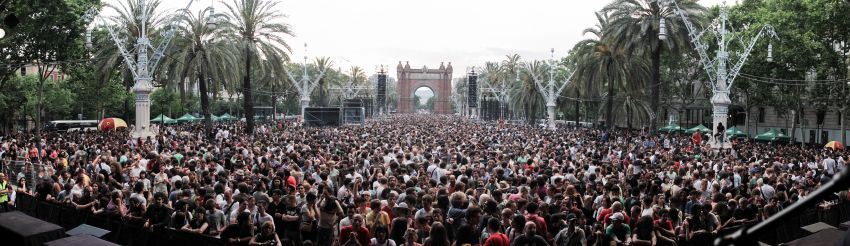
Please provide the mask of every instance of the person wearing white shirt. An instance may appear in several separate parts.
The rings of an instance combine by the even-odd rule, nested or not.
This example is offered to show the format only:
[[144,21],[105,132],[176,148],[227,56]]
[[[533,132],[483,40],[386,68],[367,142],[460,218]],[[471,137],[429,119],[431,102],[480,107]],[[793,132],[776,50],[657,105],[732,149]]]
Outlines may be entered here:
[[828,176],[833,176],[835,173],[837,169],[836,165],[836,161],[830,156],[828,156],[822,161],[826,174],[830,175]]

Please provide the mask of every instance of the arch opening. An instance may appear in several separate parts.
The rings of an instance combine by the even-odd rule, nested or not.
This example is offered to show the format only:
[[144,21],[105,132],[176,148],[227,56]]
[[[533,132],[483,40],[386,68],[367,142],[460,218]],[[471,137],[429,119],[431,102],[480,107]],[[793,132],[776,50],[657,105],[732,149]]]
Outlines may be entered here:
[[431,88],[427,86],[421,86],[414,89],[412,97],[414,98],[413,102],[416,113],[423,114],[430,113],[434,111],[434,106],[436,102],[437,96],[435,91]]

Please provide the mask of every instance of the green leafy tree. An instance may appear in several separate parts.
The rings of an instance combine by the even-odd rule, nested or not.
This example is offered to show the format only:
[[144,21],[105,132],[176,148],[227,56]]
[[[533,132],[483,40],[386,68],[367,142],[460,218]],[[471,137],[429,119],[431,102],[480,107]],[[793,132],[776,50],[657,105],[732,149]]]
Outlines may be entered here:
[[[124,38],[124,48],[127,50],[134,50],[137,46],[137,41],[140,35],[142,25],[146,26],[146,31],[149,37],[156,39],[159,35],[160,28],[165,20],[162,15],[162,11],[159,10],[160,0],[144,1],[145,5],[139,5],[140,2],[136,0],[123,0],[113,4],[107,4],[103,7],[109,12],[114,12],[118,14],[106,18],[110,25],[114,25],[119,36]],[[118,70],[121,72],[117,75],[122,79],[125,90],[129,92],[135,82],[131,70],[136,68],[128,67],[120,51],[112,39],[101,31],[94,35],[93,46],[94,56],[96,63],[95,65],[98,70],[98,74],[114,76],[113,71]],[[123,104],[123,118],[129,122],[132,113],[130,103],[133,97],[125,97]],[[144,23],[135,16],[141,15],[143,10],[148,18]],[[160,81],[157,77],[154,82]],[[185,88],[181,83],[181,88]]]
[[272,58],[282,58],[278,61],[284,62],[289,60],[288,52],[292,52],[289,44],[284,40],[284,36],[292,36],[293,32],[288,24],[276,22],[285,17],[274,9],[280,1],[262,0],[233,0],[226,4],[228,21],[225,26],[235,38],[235,42],[243,51],[243,61],[245,66],[242,90],[244,101],[244,108],[246,115],[246,133],[253,133],[254,128],[253,107],[253,94],[251,80],[251,68],[253,56]]
[[[225,72],[220,70],[231,70],[238,67],[239,61],[238,49],[234,48],[224,33],[225,28],[219,28],[215,25],[207,24],[212,20],[222,19],[221,15],[211,13],[209,7],[198,12],[197,15],[187,11],[179,14],[176,20],[178,33],[169,50],[176,59],[168,60],[165,66],[171,68],[172,73],[180,72],[167,77],[181,83],[188,78],[193,81],[197,81],[204,127],[207,138],[214,137],[212,131],[212,119],[210,109],[209,88],[213,81],[222,81],[228,78]],[[185,94],[181,98],[185,102]]]
[[532,124],[537,116],[541,113],[545,105],[543,98],[533,79],[533,75],[541,78],[544,76],[548,77],[548,67],[544,61],[535,60],[529,62],[523,63],[518,84],[513,85],[509,91],[510,103],[514,108],[520,108],[528,124]]
[[[645,85],[649,92],[647,94],[651,112],[658,112],[659,107],[661,76],[660,78],[661,58],[662,48],[666,48],[673,54],[678,54],[682,48],[690,49],[687,30],[680,18],[676,15],[677,9],[673,1],[641,0],[616,0],[605,7],[602,11],[610,14],[610,33],[612,41],[612,45],[622,48],[627,52],[645,56],[649,60],[650,82]],[[704,15],[705,9],[694,0],[680,0],[676,2],[681,10],[697,25],[704,23]],[[659,39],[659,23],[662,18],[666,20],[667,30],[667,38],[663,41]],[[656,129],[657,119],[650,119],[650,129]]]
[[46,105],[50,96],[56,96],[65,99],[69,94],[64,91],[49,91],[58,87],[59,78],[53,76],[61,70],[59,62],[77,58],[82,51],[78,49],[74,49],[72,44],[79,41],[85,27],[81,17],[87,8],[97,3],[96,1],[76,0],[46,0],[44,1],[13,1],[10,6],[23,21],[0,42],[0,55],[9,63],[30,64],[36,68],[35,94],[28,95],[28,104],[36,124],[36,130],[40,133]]
[[24,112],[24,105],[28,101],[24,91],[25,82],[23,80],[33,77],[23,77],[15,76],[3,80],[2,84],[0,84],[0,110],[0,123],[2,123],[3,131],[8,132],[13,129],[15,120],[19,116],[19,112]]

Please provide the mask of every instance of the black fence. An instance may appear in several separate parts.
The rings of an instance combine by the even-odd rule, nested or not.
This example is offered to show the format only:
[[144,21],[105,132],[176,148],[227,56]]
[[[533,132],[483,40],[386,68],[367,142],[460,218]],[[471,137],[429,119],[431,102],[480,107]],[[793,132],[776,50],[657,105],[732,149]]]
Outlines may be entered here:
[[[798,239],[812,234],[801,228],[815,223],[822,222],[828,224],[839,229],[841,223],[850,220],[850,202],[845,201],[836,204],[826,209],[813,208],[805,210],[798,215],[785,221],[773,230],[758,236],[760,241],[772,245],[776,245],[780,243],[784,243]],[[729,228],[730,229],[723,232],[731,232],[738,228]]]
[[105,235],[102,239],[118,244],[125,245],[188,245],[222,246],[226,243],[219,238],[180,231],[169,228],[159,229],[152,232],[146,231],[139,225],[127,223],[120,219],[95,215],[89,211],[80,211],[71,206],[44,201],[39,201],[30,195],[22,194],[16,194],[16,209],[29,215],[45,221],[59,225],[68,230],[82,224],[86,224],[111,231],[109,234]]
[[[111,231],[102,239],[122,245],[199,245],[212,246],[225,245],[224,240],[214,237],[185,232],[168,228],[160,229],[153,232],[148,232],[138,225],[127,223],[120,219],[116,219],[95,215],[89,211],[80,211],[68,205],[44,201],[39,201],[35,198],[26,194],[16,194],[16,209],[29,215],[45,221],[59,225],[69,230],[82,224],[86,224]],[[759,241],[772,245],[788,242],[811,234],[800,227],[820,222],[828,224],[837,228],[845,221],[850,221],[850,202],[845,201],[834,205],[827,209],[809,209],[786,221],[772,231],[759,236]],[[733,231],[738,228],[730,228],[722,233]]]

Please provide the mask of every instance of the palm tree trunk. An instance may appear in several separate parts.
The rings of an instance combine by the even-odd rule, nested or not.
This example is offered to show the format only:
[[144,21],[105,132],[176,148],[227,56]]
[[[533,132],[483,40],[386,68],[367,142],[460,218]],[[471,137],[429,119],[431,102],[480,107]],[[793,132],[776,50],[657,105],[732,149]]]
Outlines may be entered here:
[[[660,67],[661,43],[659,42],[652,52],[652,76],[650,86],[650,107],[653,113],[657,113],[659,106],[660,82]],[[656,121],[654,118],[650,118],[650,131],[653,135],[657,129],[656,125]]]
[[577,89],[576,91],[576,99],[575,106],[574,110],[576,119],[575,122],[575,127],[578,128],[581,121],[580,113],[579,110],[581,102],[579,99],[581,96],[580,92]]
[[202,56],[204,63],[199,66],[198,76],[199,80],[199,88],[201,103],[202,114],[204,118],[203,122],[204,126],[205,134],[208,139],[213,139],[212,128],[212,121],[210,112],[209,97],[207,90],[207,83],[204,72],[204,67],[206,66],[207,58],[206,53],[203,53]]
[[613,94],[615,93],[614,88],[614,82],[609,80],[608,85],[607,101],[606,110],[606,124],[608,124],[608,129],[614,129],[613,106],[614,101],[613,100],[615,95]]
[[319,102],[320,106],[325,107],[329,106],[328,105],[328,102],[325,89],[325,83],[326,83],[325,79],[320,79],[319,82]]
[[[191,66],[186,65],[181,72],[178,83],[179,90],[180,96],[180,104],[185,106],[187,99],[187,95],[186,90],[187,86],[185,80],[189,73]],[[185,57],[183,64],[189,64],[195,57],[195,51],[188,53]]]
[[[128,97],[124,99],[123,106],[124,110],[123,115],[123,119],[127,121],[127,122],[131,122],[130,115],[130,109],[129,100],[135,96],[131,96],[133,97]],[[128,71],[124,76],[124,83],[126,90],[126,91],[130,92],[134,82],[132,76],[131,77]]]
[[243,88],[244,92],[243,103],[245,112],[246,124],[245,132],[252,135],[253,131],[255,122],[254,123],[253,101],[251,87],[251,82],[250,78],[251,70],[251,51],[249,47],[250,41],[246,40],[245,49],[245,53],[246,57],[245,66],[246,67],[245,72],[243,83]]

